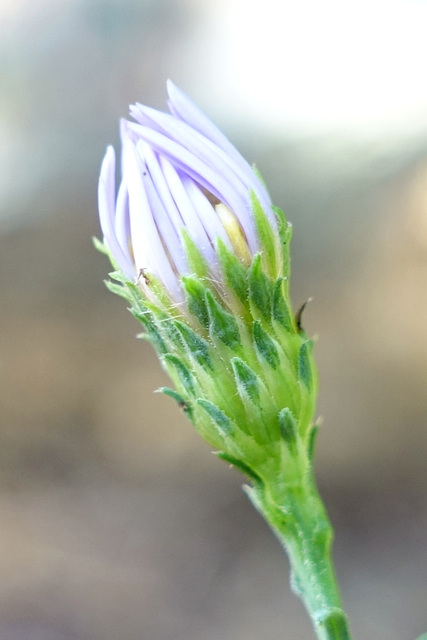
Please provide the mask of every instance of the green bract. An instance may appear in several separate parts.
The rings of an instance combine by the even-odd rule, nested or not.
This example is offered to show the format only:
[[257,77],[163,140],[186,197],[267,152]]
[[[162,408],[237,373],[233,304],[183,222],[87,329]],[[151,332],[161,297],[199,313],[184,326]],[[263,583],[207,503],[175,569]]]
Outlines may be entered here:
[[[288,291],[290,227],[281,211],[276,209],[278,233],[274,233],[255,196],[252,202],[260,248],[247,266],[220,238],[215,245],[220,264],[220,272],[217,280],[211,277],[202,254],[189,238],[185,239],[186,257],[194,271],[180,278],[186,301],[178,305],[171,300],[165,287],[150,272],[144,272],[135,283],[118,271],[113,272],[106,286],[128,300],[132,314],[142,323],[144,330],[142,336],[152,343],[176,389],[162,388],[163,392],[176,400],[208,443],[216,449],[218,455],[261,484],[268,483],[272,477],[292,482],[295,463],[309,465],[314,428],[312,423],[316,397],[317,377],[312,355],[312,343],[298,325],[292,312]],[[108,248],[102,244],[102,249],[109,255]]]

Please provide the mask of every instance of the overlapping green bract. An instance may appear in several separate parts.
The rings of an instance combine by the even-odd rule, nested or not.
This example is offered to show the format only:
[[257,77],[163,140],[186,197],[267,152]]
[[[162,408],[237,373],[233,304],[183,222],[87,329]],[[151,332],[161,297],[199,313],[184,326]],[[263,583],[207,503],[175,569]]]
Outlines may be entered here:
[[[131,312],[144,326],[143,336],[152,342],[164,367],[175,385],[175,389],[163,388],[163,392],[175,399],[207,442],[217,450],[219,456],[240,469],[255,482],[264,484],[272,474],[291,483],[294,469],[301,473],[301,461],[309,466],[314,432],[312,423],[316,394],[317,378],[312,356],[312,345],[296,322],[289,300],[289,248],[291,228],[281,211],[276,210],[279,231],[276,235],[257,200],[253,197],[253,213],[261,249],[246,268],[237,255],[218,239],[216,248],[221,268],[220,278],[213,280],[201,254],[191,240],[186,239],[188,261],[194,272],[180,279],[185,295],[185,304],[177,306],[151,274],[144,274],[144,288],[132,282],[119,271],[110,274],[113,281],[106,282],[109,288],[128,300]],[[152,295],[146,297],[147,283]]]

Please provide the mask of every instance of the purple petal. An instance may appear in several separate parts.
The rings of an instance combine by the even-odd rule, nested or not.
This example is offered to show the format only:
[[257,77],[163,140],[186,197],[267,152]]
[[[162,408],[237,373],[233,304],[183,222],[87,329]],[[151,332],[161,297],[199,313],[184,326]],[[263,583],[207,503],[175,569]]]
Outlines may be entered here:
[[267,189],[248,163],[223,133],[184,92],[180,89],[169,79],[167,82],[167,89],[169,97],[168,106],[173,116],[178,119],[188,124],[193,130],[197,131],[204,136],[221,149],[240,166],[247,178],[249,188],[252,188],[257,194],[264,209],[267,216],[275,223],[275,216],[270,216],[271,208],[271,200]]
[[181,232],[184,225],[183,220],[173,199],[161,167],[157,156],[151,147],[143,141],[138,141],[137,146],[138,150],[144,158],[148,169],[159,197],[163,205],[178,236],[181,237]]
[[124,164],[124,171],[129,197],[130,225],[134,258],[137,270],[146,269],[159,277],[173,298],[180,300],[183,296],[176,276],[173,271],[167,255],[165,251],[155,224],[141,176],[142,171],[136,151],[132,142],[128,139],[125,143],[123,158]]
[[176,168],[187,174],[230,209],[235,214],[246,234],[251,251],[255,253],[258,247],[253,221],[250,209],[249,194],[247,198],[242,197],[224,177],[185,148],[162,134],[142,125],[128,123],[129,130],[134,132],[137,136],[146,141],[158,152],[160,156],[167,157]]
[[271,223],[275,223],[270,197],[263,183],[230,142],[190,99],[169,81],[168,86],[170,115],[138,104],[129,107],[138,124],[121,120],[120,133],[122,145],[121,163],[123,179],[115,203],[115,155],[111,146],[107,151],[101,170],[99,185],[99,204],[101,224],[105,240],[120,268],[132,278],[142,269],[146,269],[158,277],[175,300],[184,300],[178,277],[189,271],[181,232],[185,229],[205,258],[214,275],[219,267],[215,247],[216,238],[221,238],[227,245],[232,246],[227,232],[212,202],[216,200],[222,203],[236,216],[251,253],[258,251],[258,241],[249,192],[254,191]]
[[128,277],[133,278],[135,275],[135,270],[128,256],[123,252],[122,248],[117,239],[115,228],[115,155],[113,147],[108,146],[101,168],[98,190],[98,202],[101,228],[107,245],[119,267]]
[[[184,227],[184,223],[173,198],[163,172],[156,155],[152,149],[147,143],[140,141],[137,145],[138,150],[143,153],[147,167],[153,181],[154,186],[165,208],[177,233],[181,236],[181,232]],[[216,237],[221,237],[226,244],[230,245],[229,239],[221,223],[215,210],[197,185],[189,178],[184,176],[183,184],[188,196],[192,203],[194,212],[197,214],[213,246]]]
[[191,99],[170,80],[167,80],[167,87],[169,98],[168,105],[172,114],[189,125],[214,143],[223,150],[238,163],[246,166],[250,168],[248,164],[227,138]]
[[274,220],[269,196],[264,186],[246,162],[238,162],[217,145],[184,122],[170,115],[142,105],[137,104],[129,108],[133,117],[141,124],[162,133],[187,149],[195,156],[210,166],[221,175],[226,175],[233,186],[245,199],[252,189],[256,192],[261,204],[269,217],[270,221]]
[[186,230],[197,246],[209,264],[215,264],[215,254],[208,236],[200,221],[191,201],[183,185],[183,175],[180,175],[169,161],[165,158],[161,156],[160,163],[171,194],[182,217]]
[[182,176],[183,185],[201,222],[213,246],[217,237],[220,237],[227,245],[231,247],[229,238],[221,222],[215,209],[193,180],[187,176]]
[[178,273],[182,275],[188,271],[188,265],[181,244],[181,235],[175,228],[158,194],[144,156],[144,147],[140,144],[136,147],[143,164],[142,178],[151,211],[162,242],[170,257],[173,265]]
[[115,235],[125,255],[129,257],[129,261],[131,262],[129,251],[130,245],[130,233],[129,210],[129,201],[128,194],[125,183],[123,181],[119,188],[116,204],[115,225]]

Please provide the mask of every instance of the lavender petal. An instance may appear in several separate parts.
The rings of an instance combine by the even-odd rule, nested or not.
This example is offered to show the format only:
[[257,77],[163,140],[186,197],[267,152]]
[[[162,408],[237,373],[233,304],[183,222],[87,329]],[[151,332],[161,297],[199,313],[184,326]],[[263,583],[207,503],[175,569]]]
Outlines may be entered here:
[[251,190],[255,191],[264,209],[272,222],[274,218],[271,208],[271,202],[268,194],[264,186],[246,162],[238,162],[212,141],[191,127],[187,123],[172,116],[142,105],[136,104],[130,108],[131,114],[141,124],[162,133],[184,147],[219,173],[227,176],[234,187],[243,197],[247,197]]
[[160,163],[171,194],[183,219],[184,225],[188,233],[195,243],[209,264],[215,264],[215,254],[212,245],[187,193],[183,185],[183,174],[180,175],[171,163],[165,158],[161,156]]
[[101,167],[98,190],[98,202],[101,228],[107,245],[118,265],[127,276],[132,278],[136,275],[134,269],[128,257],[123,251],[115,233],[115,153],[113,147],[109,146],[107,150]]
[[212,244],[214,245],[217,237],[219,237],[231,248],[231,244],[229,238],[213,206],[192,179],[187,176],[183,176],[182,181],[187,194]]
[[175,167],[192,178],[220,201],[224,203],[235,214],[246,234],[251,251],[255,253],[258,246],[250,208],[249,193],[247,198],[242,197],[227,180],[224,176],[218,173],[188,150],[166,136],[143,125],[129,123],[128,128],[138,137],[146,141],[163,157],[167,157]]
[[146,269],[159,277],[174,299],[182,299],[182,292],[167,255],[165,251],[155,224],[141,177],[141,167],[133,143],[127,139],[124,150],[124,173],[129,195],[129,201],[130,221],[133,252],[137,271]]
[[176,117],[190,125],[194,129],[216,144],[220,148],[224,150],[227,154],[240,164],[246,165],[250,168],[248,164],[228,139],[191,99],[170,80],[167,80],[167,89],[169,97],[168,105],[172,114]]
[[170,258],[173,267],[181,276],[188,271],[188,265],[181,244],[181,237],[179,232],[177,232],[158,194],[144,156],[144,147],[141,145],[137,145],[137,150],[143,163],[142,179],[152,214],[162,242]]

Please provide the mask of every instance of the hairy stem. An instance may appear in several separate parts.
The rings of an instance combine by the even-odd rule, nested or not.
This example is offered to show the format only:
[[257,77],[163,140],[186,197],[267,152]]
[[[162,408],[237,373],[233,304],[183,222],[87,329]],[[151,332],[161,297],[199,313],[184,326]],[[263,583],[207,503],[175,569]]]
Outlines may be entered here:
[[270,525],[289,557],[292,571],[291,582],[292,589],[302,600],[310,617],[319,640],[351,640],[346,615],[343,609],[331,557],[331,545],[333,537],[333,531],[311,474],[302,476],[299,482],[279,487],[273,486],[250,490],[250,496],[256,507]]

